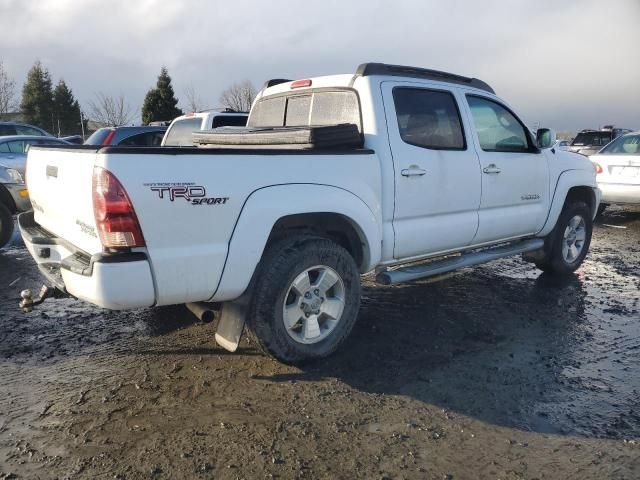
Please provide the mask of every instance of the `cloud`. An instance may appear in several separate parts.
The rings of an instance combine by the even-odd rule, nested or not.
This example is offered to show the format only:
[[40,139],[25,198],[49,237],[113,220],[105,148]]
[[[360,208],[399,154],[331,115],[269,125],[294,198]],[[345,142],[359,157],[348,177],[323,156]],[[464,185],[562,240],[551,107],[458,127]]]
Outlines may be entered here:
[[293,78],[354,71],[359,62],[380,61],[430,67],[486,79],[529,123],[539,122],[561,129],[575,129],[611,123],[640,128],[637,106],[640,102],[640,75],[636,49],[640,39],[637,21],[640,17],[640,2],[629,0],[605,3],[594,0],[575,2],[546,0],[536,1],[383,1],[379,0],[342,2],[331,0],[319,3],[184,0],[180,1],[142,1],[0,0],[0,31],[4,32],[0,54],[8,70],[20,82],[35,59],[41,59],[56,79],[63,76],[83,104],[96,92],[124,93],[132,104],[140,105],[147,89],[153,86],[161,65],[168,66],[178,98],[191,83],[213,107],[221,91],[232,82],[248,78],[258,85],[272,76]]

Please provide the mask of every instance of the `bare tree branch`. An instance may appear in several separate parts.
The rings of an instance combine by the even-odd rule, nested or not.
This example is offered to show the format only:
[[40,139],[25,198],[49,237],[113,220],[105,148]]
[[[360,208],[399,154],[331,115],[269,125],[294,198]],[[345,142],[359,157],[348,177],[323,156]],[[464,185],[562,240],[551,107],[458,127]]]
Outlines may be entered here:
[[15,110],[18,106],[15,96],[15,82],[8,74],[5,69],[2,61],[0,59],[0,114],[8,113]]
[[126,102],[123,94],[116,97],[107,95],[101,92],[95,93],[95,100],[88,101],[88,115],[91,120],[110,126],[119,126],[131,123],[136,113]]
[[249,111],[250,109],[256,94],[256,89],[249,80],[245,80],[239,83],[235,83],[221,93],[220,101],[224,107],[232,108],[237,111]]
[[186,111],[193,112],[197,112],[202,110],[206,108],[202,99],[196,90],[193,84],[189,84],[184,90],[184,92],[186,99]]

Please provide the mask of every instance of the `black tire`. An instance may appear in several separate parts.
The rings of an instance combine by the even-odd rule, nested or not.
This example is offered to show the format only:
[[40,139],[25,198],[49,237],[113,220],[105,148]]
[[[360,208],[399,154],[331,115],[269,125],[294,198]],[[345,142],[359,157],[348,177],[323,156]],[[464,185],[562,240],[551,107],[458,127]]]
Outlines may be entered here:
[[597,216],[599,216],[603,214],[606,209],[609,205],[608,204],[600,203],[597,212]]
[[[585,202],[579,201],[575,201],[565,205],[553,231],[550,233],[545,242],[545,254],[544,258],[536,261],[535,263],[538,268],[548,273],[558,275],[565,275],[570,274],[579,268],[587,254],[590,244],[592,233],[592,213],[590,208]],[[564,235],[570,221],[576,216],[580,217],[584,223],[584,229],[585,237],[579,254],[574,258],[566,259],[563,253],[563,245],[565,241]]]
[[6,206],[0,203],[0,248],[4,247],[11,239],[14,231],[14,222],[13,217],[11,213]]
[[[349,335],[356,321],[360,303],[360,275],[354,260],[344,248],[330,240],[311,236],[297,236],[292,238],[280,240],[269,246],[258,267],[253,283],[251,297],[248,310],[248,324],[251,334],[264,352],[286,363],[294,364],[326,357],[335,351]],[[344,304],[342,313],[332,329],[327,328],[326,336],[315,343],[306,344],[293,339],[295,329],[288,329],[285,325],[283,309],[292,294],[291,286],[296,278],[308,269],[317,266],[325,266],[337,274],[342,282],[341,287]],[[322,314],[317,317],[319,323],[327,318]],[[301,325],[307,320],[300,318]]]

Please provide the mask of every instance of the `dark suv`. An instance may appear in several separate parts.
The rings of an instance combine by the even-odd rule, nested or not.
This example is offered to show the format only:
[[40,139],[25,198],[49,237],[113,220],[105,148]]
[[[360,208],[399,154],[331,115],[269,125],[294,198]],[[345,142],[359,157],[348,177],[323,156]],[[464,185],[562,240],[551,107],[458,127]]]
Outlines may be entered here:
[[38,127],[32,125],[16,122],[0,122],[0,136],[13,136],[18,135],[25,136],[23,135],[34,136],[44,136],[51,137],[51,135],[42,129]]
[[167,126],[123,126],[121,127],[109,127],[99,129],[88,138],[85,143],[87,145],[110,145],[133,146],[160,146],[166,130]]
[[579,153],[586,156],[592,155],[596,153],[613,140],[623,134],[631,132],[629,129],[618,128],[611,125],[608,125],[599,130],[586,129],[579,132],[571,143],[567,148],[568,151]]

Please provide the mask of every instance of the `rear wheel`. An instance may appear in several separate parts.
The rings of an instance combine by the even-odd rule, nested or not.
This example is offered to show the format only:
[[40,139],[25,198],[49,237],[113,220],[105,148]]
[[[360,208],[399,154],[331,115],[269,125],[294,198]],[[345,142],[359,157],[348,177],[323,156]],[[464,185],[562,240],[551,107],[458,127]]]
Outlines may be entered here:
[[536,261],[536,266],[546,272],[557,274],[568,274],[574,272],[582,263],[589,249],[592,232],[591,210],[585,202],[577,201],[565,205],[554,229],[546,240],[545,251],[545,257]]
[[248,315],[250,329],[263,351],[286,363],[296,363],[325,357],[334,352],[349,334],[356,320],[360,302],[360,276],[356,265],[350,254],[342,247],[330,240],[307,236],[300,236],[274,243],[267,251],[260,264],[254,284]]
[[0,248],[4,247],[10,240],[13,234],[14,228],[14,222],[13,217],[11,213],[4,204],[0,204]]

